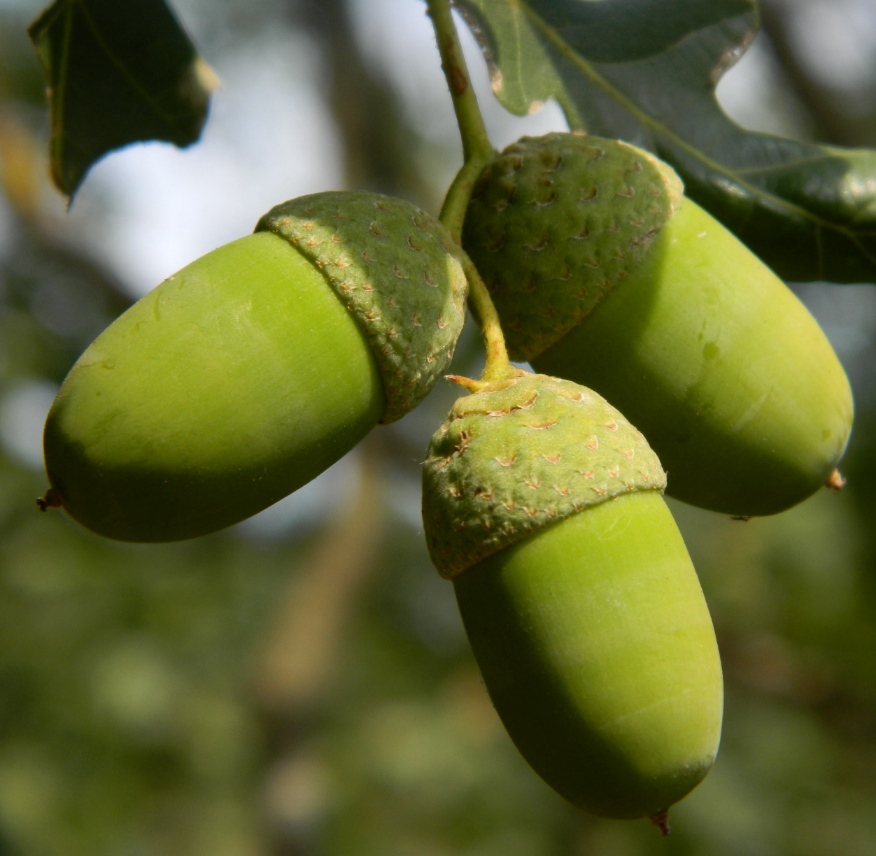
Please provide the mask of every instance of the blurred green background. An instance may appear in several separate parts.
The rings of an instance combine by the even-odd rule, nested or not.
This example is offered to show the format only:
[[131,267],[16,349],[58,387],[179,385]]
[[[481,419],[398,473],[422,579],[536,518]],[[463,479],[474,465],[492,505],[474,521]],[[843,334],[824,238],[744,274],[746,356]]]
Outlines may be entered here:
[[[40,426],[57,385],[84,346],[136,296],[204,251],[251,230],[260,213],[284,198],[328,188],[365,188],[401,195],[435,212],[460,159],[459,143],[422,3],[416,0],[180,0],[174,7],[223,82],[203,141],[185,153],[163,146],[134,146],[97,166],[69,212],[46,180],[47,119],[42,78],[24,31],[42,6],[30,0],[0,0],[0,856],[641,856],[872,856],[876,847],[876,288],[811,284],[797,290],[821,321],[850,373],[859,413],[844,469],[849,485],[839,496],[826,491],[782,516],[742,523],[673,503],[708,598],[722,651],[727,693],[722,753],[706,782],[672,812],[673,834],[664,841],[647,822],[607,822],[578,814],[538,780],[512,748],[490,706],[465,640],[451,591],[430,566],[419,523],[419,464],[429,437],[456,395],[445,383],[401,423],[374,432],[358,450],[293,497],[233,530],[182,544],[143,547],[102,542],[58,514],[39,515],[34,500],[46,487],[39,458]],[[835,143],[876,146],[876,10],[870,0],[772,0],[764,5],[765,32],[719,90],[728,110],[752,126]],[[467,34],[465,42],[495,144],[564,126],[555,106],[522,120],[506,116],[490,99],[484,70]],[[454,369],[473,375],[481,358],[477,333],[468,328]]]

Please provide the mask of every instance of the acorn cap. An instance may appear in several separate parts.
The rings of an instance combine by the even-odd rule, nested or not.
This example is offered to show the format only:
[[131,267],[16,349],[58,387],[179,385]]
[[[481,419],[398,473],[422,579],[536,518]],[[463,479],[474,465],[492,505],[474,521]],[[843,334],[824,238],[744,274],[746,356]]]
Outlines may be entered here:
[[491,293],[502,321],[509,353],[514,360],[529,361],[570,332],[639,263],[659,231],[681,204],[684,186],[672,169],[649,153],[620,141],[569,133],[553,133],[538,138],[524,138],[505,149],[484,170],[475,187],[464,224],[463,244]]
[[643,435],[600,395],[575,383],[543,375],[521,372],[517,377],[481,385],[479,392],[459,398],[431,440],[423,475],[423,514],[425,534],[431,558],[442,576],[451,578],[488,556],[578,512],[632,491],[666,489],[666,475]]
[[406,201],[367,192],[323,192],[297,198],[274,207],[257,222],[256,231],[272,231],[291,243],[322,272],[327,282],[357,321],[373,352],[384,383],[387,403],[381,423],[396,421],[420,402],[449,364],[464,322],[467,283],[450,235],[437,219]]

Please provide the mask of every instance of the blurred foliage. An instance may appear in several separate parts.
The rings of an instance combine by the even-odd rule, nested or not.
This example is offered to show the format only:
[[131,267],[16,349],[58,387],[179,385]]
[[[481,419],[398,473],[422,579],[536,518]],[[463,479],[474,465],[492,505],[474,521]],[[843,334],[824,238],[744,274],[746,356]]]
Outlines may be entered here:
[[[855,387],[859,415],[844,472],[850,483],[842,494],[823,493],[782,516],[742,523],[673,503],[712,608],[728,682],[724,739],[718,763],[703,785],[673,810],[673,834],[663,841],[647,822],[610,822],[583,816],[562,802],[531,773],[508,742],[483,690],[455,610],[451,588],[431,569],[418,525],[419,465],[425,444],[456,394],[443,385],[401,423],[375,432],[326,490],[339,495],[316,522],[236,529],[182,544],[143,547],[102,542],[57,514],[38,515],[33,499],[45,489],[43,474],[13,441],[24,402],[44,399],[88,341],[130,301],[106,260],[75,243],[44,203],[46,118],[37,97],[39,70],[22,46],[26,39],[20,6],[0,5],[0,229],[0,717],[0,856],[571,856],[835,856],[870,856],[876,836],[876,451],[876,349],[872,338],[842,351]],[[423,147],[398,105],[393,85],[368,63],[343,3],[273,2],[258,8],[239,0],[209,5],[205,32],[256,38],[260,12],[333,48],[324,94],[349,147],[348,183],[403,195],[434,208],[442,190],[422,172]],[[470,330],[454,370],[472,375],[480,350]],[[790,78],[782,97],[810,104]],[[382,149],[394,130],[411,144]],[[866,123],[857,115],[848,119],[858,135]]]
[[760,22],[756,0],[714,0],[692,4],[689,0],[615,0],[609,3],[581,3],[572,0],[459,0],[459,7],[476,32],[491,65],[496,95],[508,109],[522,116],[551,97],[558,100],[572,130],[622,139],[648,149],[670,164],[684,181],[685,193],[721,221],[785,279],[871,282],[876,276],[872,188],[876,174],[876,151],[866,148],[849,150],[752,131],[729,119],[714,95],[723,73],[746,51]]

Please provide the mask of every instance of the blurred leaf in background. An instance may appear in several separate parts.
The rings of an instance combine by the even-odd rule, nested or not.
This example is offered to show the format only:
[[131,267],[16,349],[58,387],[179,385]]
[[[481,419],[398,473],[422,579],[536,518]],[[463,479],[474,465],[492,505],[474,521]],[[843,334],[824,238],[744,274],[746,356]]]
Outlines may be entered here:
[[162,139],[182,147],[196,141],[206,120],[210,93],[218,84],[217,77],[195,49],[164,0],[129,0],[124,5],[108,0],[56,0],[27,30],[48,79],[52,134],[50,147],[53,181],[62,192],[72,196],[92,164],[112,150],[136,142]]
[[550,98],[559,100],[571,128],[625,140],[651,150],[678,170],[688,194],[740,236],[782,277],[801,280],[826,279],[837,282],[869,282],[876,276],[876,217],[869,192],[876,176],[876,150],[825,146],[745,129],[727,116],[714,94],[720,78],[744,53],[758,31],[759,15],[756,0],[714,0],[710,3],[681,0],[616,0],[604,4],[531,0],[511,3],[500,0],[462,0],[460,5],[478,36],[490,65],[494,92],[508,109],[523,115]]
[[[221,0],[186,0],[174,8],[223,79],[202,143],[183,153],[162,145],[135,147],[96,164],[69,215],[48,182],[48,124],[39,65],[27,41],[26,26],[42,11],[38,3],[0,1],[0,825],[1,856],[394,856],[650,856],[658,848],[670,856],[871,856],[876,835],[876,505],[876,288],[809,285],[800,292],[817,313],[849,371],[859,408],[841,495],[823,494],[782,516],[743,523],[672,504],[706,589],[718,633],[727,681],[725,737],[717,765],[703,785],[673,811],[673,834],[664,842],[648,824],[604,821],[580,815],[548,790],[516,755],[492,710],[467,647],[450,588],[429,565],[419,523],[419,466],[428,438],[456,397],[447,383],[400,423],[377,431],[361,449],[294,496],[234,530],[182,544],[143,547],[102,542],[57,515],[38,515],[33,499],[45,489],[39,447],[42,421],[54,390],[80,351],[138,293],[200,253],[247,231],[274,202],[330,184],[393,192],[435,211],[460,159],[455,127],[422,4],[413,0]],[[788,136],[815,130],[822,141],[876,145],[876,22],[867,30],[867,0],[773,2],[764,6],[767,31],[718,91],[741,115]],[[495,143],[564,127],[556,104],[521,121],[496,107],[475,43],[465,42]],[[859,57],[864,69],[841,80],[821,76],[797,21],[819,21],[820,38],[849,39],[835,57]],[[469,330],[453,370],[477,374],[481,344]]]

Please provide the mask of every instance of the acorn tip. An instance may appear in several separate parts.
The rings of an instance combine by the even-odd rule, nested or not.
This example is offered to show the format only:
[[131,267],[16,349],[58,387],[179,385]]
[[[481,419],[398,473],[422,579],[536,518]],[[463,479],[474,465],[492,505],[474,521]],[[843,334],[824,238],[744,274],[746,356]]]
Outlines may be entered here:
[[838,469],[835,468],[828,477],[825,483],[826,486],[836,492],[838,492],[844,488],[846,484],[846,478],[842,476]]
[[40,511],[45,512],[50,508],[57,508],[62,506],[62,498],[59,491],[54,488],[49,488],[46,492],[44,496],[37,498],[36,503]]
[[650,822],[659,829],[660,833],[664,837],[668,836],[671,832],[671,827],[669,823],[669,810],[666,808],[649,817]]

